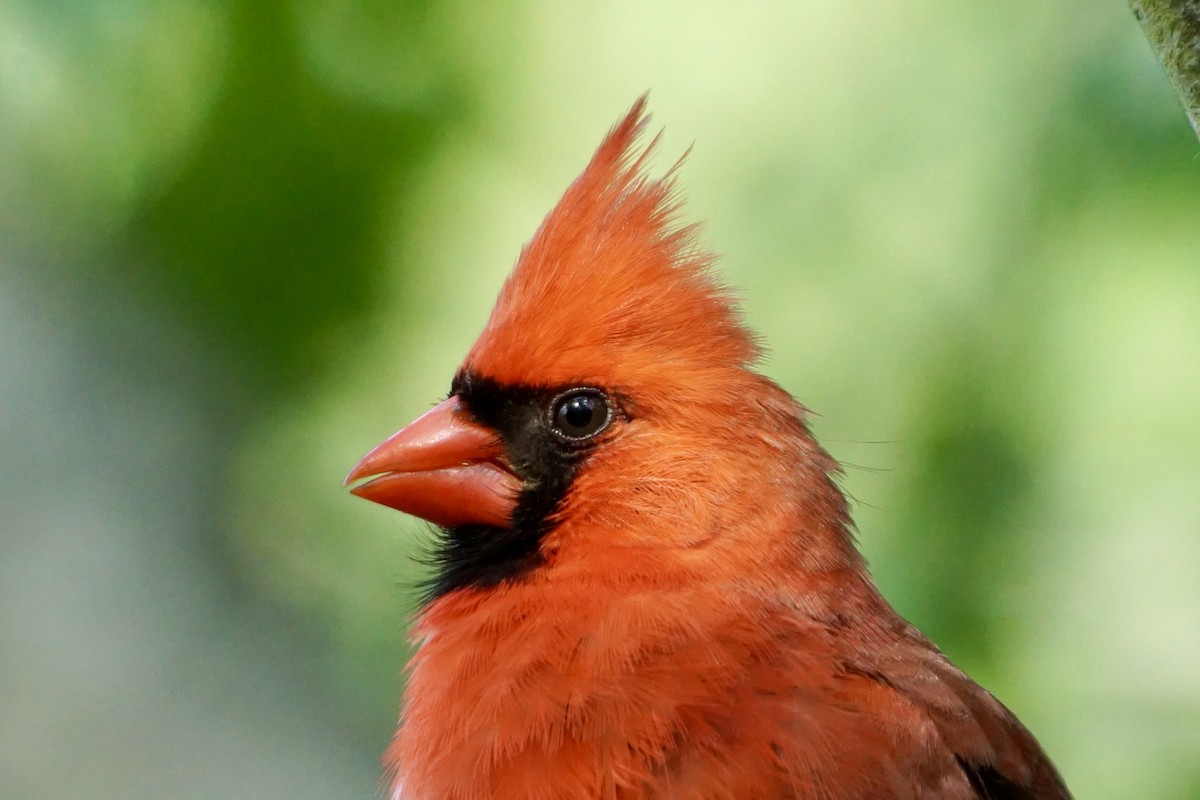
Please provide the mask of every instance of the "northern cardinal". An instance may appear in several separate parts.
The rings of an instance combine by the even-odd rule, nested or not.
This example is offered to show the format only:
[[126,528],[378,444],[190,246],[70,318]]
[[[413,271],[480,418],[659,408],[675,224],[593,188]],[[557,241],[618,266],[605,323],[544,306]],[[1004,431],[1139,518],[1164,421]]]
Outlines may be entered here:
[[852,539],[847,503],[835,480],[839,467],[808,432],[805,409],[778,385],[751,369],[760,350],[690,226],[678,225],[674,170],[655,180],[644,169],[654,143],[639,151],[635,142],[646,121],[643,97],[613,130],[523,251],[479,339],[453,378],[449,397],[367,455],[348,476],[356,495],[425,518],[439,527],[434,576],[418,616],[400,727],[385,756],[395,797],[413,800],[807,798],[818,800],[937,798],[1069,798],[1068,790],[1033,737],[1001,703],[964,674],[880,596]]

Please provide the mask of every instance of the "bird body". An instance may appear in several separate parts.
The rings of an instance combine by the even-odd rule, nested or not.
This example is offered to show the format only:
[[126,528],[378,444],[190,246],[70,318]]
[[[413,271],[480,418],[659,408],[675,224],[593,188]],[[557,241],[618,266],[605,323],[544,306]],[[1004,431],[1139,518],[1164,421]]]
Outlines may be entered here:
[[410,664],[401,725],[385,756],[396,796],[416,800],[733,799],[1070,798],[1053,767],[1021,723],[889,607],[872,583],[852,538],[847,504],[835,481],[838,465],[811,437],[804,410],[787,392],[751,368],[760,351],[689,227],[677,225],[673,175],[650,180],[633,145],[644,122],[644,99],[617,125],[523,252],[483,332],[454,379],[449,398],[368,455],[347,480],[378,476],[352,491],[440,524],[436,578],[412,628],[418,648]]

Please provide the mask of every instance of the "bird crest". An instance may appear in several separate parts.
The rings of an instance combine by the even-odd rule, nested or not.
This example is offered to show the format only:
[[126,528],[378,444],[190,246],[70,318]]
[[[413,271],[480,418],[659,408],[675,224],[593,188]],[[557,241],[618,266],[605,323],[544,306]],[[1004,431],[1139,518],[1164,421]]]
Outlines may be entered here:
[[650,177],[646,170],[659,138],[639,150],[638,143],[649,121],[643,96],[608,134],[581,175],[574,181],[525,247],[464,367],[508,384],[565,383],[582,378],[617,381],[653,376],[660,382],[705,368],[742,368],[753,362],[761,351],[752,333],[744,326],[730,291],[709,271],[715,258],[698,245],[696,225],[680,225],[677,218],[682,204],[674,179],[682,158],[660,178]]

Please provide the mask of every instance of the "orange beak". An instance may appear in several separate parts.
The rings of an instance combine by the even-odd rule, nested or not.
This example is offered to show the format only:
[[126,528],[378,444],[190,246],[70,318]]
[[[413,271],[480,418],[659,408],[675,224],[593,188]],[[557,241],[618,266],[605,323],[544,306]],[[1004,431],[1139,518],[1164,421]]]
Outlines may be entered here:
[[379,476],[350,490],[353,494],[447,527],[476,524],[508,528],[522,483],[506,462],[498,435],[469,420],[456,396],[452,396],[424,414],[371,451],[354,468],[344,481],[348,485],[363,478]]

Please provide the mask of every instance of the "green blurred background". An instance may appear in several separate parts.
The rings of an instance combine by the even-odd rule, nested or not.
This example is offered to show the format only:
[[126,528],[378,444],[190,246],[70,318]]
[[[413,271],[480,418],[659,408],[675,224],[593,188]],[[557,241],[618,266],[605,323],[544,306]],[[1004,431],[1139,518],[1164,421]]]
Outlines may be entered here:
[[691,208],[772,352],[765,369],[818,413],[817,435],[847,467],[863,547],[892,602],[1028,721],[1080,798],[1197,798],[1200,786],[1200,146],[1124,2],[965,4],[943,0],[794,3],[414,3],[335,0],[0,0],[0,675],[0,793],[6,798],[369,798],[377,795],[377,759],[394,725],[422,526],[346,495],[339,481],[364,452],[443,394],[521,246],[618,116],[646,89],[664,138],[658,169],[696,142],[681,176]]

